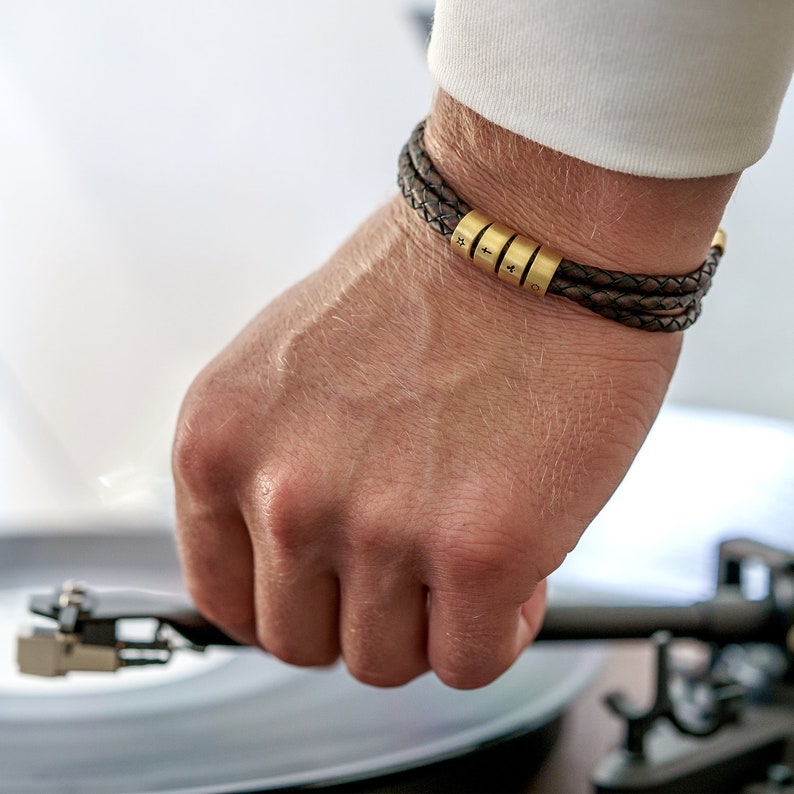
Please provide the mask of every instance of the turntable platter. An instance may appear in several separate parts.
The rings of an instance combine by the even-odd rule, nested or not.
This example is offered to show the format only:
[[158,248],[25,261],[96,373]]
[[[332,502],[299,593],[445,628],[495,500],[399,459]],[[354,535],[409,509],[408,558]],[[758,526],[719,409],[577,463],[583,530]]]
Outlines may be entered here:
[[[123,670],[114,675],[76,674],[64,679],[29,679],[16,673],[5,635],[0,670],[0,792],[7,794],[43,794],[107,792],[238,792],[335,783],[403,770],[462,754],[488,742],[535,730],[558,716],[595,673],[603,654],[597,647],[536,647],[527,652],[509,672],[489,687],[469,693],[451,690],[429,675],[399,689],[379,690],[355,682],[340,665],[326,670],[293,669],[256,650],[215,648],[205,656],[189,654],[162,668]],[[48,535],[0,537],[0,616],[4,629],[27,621],[26,600],[31,592],[51,589],[67,577],[81,578],[98,587],[145,587],[173,592],[182,590],[171,536],[164,532],[110,534]]]

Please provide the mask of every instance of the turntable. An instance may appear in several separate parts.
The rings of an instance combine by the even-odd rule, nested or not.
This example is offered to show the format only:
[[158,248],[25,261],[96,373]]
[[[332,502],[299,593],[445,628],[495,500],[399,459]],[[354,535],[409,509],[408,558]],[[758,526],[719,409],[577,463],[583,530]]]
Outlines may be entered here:
[[[73,792],[247,792],[302,788],[372,791],[588,791],[790,791],[787,768],[794,750],[794,429],[784,423],[666,408],[623,485],[552,582],[551,605],[542,640],[526,652],[506,675],[480,691],[449,690],[429,674],[399,689],[381,690],[358,684],[339,666],[322,670],[291,669],[260,652],[236,647],[189,609],[181,584],[171,534],[160,529],[0,535],[0,792],[18,794]],[[618,688],[655,671],[655,682],[633,698],[620,693],[582,713],[594,685],[618,674]],[[636,670],[637,655],[603,640],[630,637],[644,648],[643,670]],[[35,623],[20,639],[20,662],[41,675],[25,676],[16,671],[14,629]],[[664,461],[685,442],[692,456],[672,476]],[[600,759],[604,736],[616,736],[617,746]],[[661,477],[673,499],[656,501]],[[571,774],[585,763],[590,783]],[[545,762],[543,758],[557,735],[560,740]]]

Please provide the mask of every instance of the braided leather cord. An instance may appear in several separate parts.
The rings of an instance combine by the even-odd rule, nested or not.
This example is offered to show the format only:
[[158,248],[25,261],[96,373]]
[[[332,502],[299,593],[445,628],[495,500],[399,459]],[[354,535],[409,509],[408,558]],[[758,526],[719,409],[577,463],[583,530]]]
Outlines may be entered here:
[[[710,249],[704,262],[698,269],[682,276],[654,275],[638,275],[586,266],[564,258],[561,262],[546,292],[567,298],[604,317],[640,330],[672,332],[684,330],[693,324],[701,312],[701,302],[710,287],[723,250],[715,245]],[[404,196],[413,209],[440,234],[450,238],[461,219],[473,209],[444,182],[424,148],[423,141],[425,121],[415,128],[399,157],[398,183]]]

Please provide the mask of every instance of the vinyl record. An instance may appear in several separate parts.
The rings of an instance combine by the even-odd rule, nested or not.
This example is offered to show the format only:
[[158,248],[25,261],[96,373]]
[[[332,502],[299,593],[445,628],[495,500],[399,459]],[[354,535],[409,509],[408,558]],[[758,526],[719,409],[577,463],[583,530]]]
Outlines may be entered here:
[[289,787],[327,785],[410,769],[466,753],[485,744],[531,732],[557,717],[596,672],[602,655],[596,646],[536,647],[525,653],[511,670],[492,685],[472,692],[454,691],[429,674],[402,688],[383,690],[359,684],[340,666],[321,671],[291,668],[253,649],[214,648],[201,655],[185,651],[165,667],[121,670],[115,674],[76,674],[54,680],[23,677],[14,670],[11,628],[27,620],[26,605],[30,593],[49,590],[66,578],[80,578],[99,588],[140,587],[175,592],[181,588],[171,535],[163,532],[118,532],[75,535],[40,534],[0,537],[0,643],[0,791],[4,794],[127,794],[131,792],[250,792]]

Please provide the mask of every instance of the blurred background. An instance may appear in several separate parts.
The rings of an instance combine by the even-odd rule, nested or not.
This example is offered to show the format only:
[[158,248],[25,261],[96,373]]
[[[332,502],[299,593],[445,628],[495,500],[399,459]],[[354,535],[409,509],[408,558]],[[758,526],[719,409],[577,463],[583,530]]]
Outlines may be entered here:
[[[395,192],[396,155],[416,121],[426,114],[433,90],[424,59],[422,16],[430,15],[433,3],[390,0],[275,2],[271,0],[61,0],[0,0],[0,532],[37,527],[75,528],[90,524],[170,522],[169,444],[182,395],[198,370],[271,298],[322,263],[365,215]],[[790,296],[794,294],[792,186],[794,182],[794,96],[789,93],[772,148],[764,160],[747,171],[727,211],[728,251],[700,322],[687,334],[685,350],[669,395],[670,405],[754,414],[782,429],[794,418],[794,371]],[[293,242],[289,256],[276,255],[273,240]],[[712,441],[727,442],[719,427]]]

